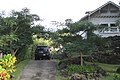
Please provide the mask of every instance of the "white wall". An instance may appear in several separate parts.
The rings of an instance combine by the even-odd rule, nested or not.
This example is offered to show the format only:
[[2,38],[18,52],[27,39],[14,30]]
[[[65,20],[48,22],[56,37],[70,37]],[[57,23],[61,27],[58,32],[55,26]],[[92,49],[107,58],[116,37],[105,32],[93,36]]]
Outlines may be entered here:
[[[117,19],[118,20],[120,18],[92,18],[88,21],[92,22],[92,23],[97,25],[98,24],[106,24],[115,23]],[[94,32],[102,37],[116,36],[120,36],[120,31],[116,32],[112,32],[104,33],[100,33],[97,31]],[[119,29],[118,28],[118,30],[119,30]]]
[[94,24],[95,24],[108,23],[115,23],[117,19],[118,20],[120,18],[90,18],[92,19],[88,20]]

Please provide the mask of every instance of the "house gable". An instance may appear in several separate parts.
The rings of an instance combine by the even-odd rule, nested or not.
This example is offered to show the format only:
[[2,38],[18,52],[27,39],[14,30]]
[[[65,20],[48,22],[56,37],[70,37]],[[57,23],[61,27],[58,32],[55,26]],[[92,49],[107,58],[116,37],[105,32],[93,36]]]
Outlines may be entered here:
[[103,37],[114,36],[120,36],[120,31],[119,27],[115,25],[115,23],[119,18],[120,20],[120,6],[119,6],[116,4],[110,1],[100,7],[93,11],[89,11],[85,13],[88,14],[82,18],[81,19],[80,21],[87,21],[91,22],[96,25],[106,26],[105,27],[103,30],[99,31],[95,31],[95,33]]
[[80,19],[83,20],[87,20],[90,18],[88,17],[93,18],[97,18],[110,17],[120,17],[120,6],[119,6],[116,4],[110,1],[100,7],[93,11],[86,12],[87,15]]

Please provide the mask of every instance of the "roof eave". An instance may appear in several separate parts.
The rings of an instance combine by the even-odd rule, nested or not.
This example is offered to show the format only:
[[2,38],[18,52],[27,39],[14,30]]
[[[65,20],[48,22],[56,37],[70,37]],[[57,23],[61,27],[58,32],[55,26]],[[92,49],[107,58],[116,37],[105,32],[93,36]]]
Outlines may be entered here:
[[108,2],[104,4],[98,8],[93,11],[91,11],[91,13],[85,16],[80,19],[81,20],[83,20],[88,17],[88,15],[90,16],[91,15],[99,10],[105,6],[109,4],[112,4],[119,8],[120,11],[120,6],[111,1],[108,1]]

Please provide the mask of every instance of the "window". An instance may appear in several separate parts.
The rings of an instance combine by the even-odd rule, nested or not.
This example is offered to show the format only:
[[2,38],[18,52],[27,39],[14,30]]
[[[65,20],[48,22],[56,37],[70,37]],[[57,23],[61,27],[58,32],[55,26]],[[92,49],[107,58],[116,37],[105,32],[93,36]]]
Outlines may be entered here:
[[117,32],[117,27],[114,27],[110,28],[110,31],[113,32]]
[[115,10],[111,10],[110,12],[113,13],[117,13],[119,11]]
[[104,28],[104,31],[108,32],[109,30],[108,26],[107,28]]
[[117,25],[113,24],[110,24],[110,27],[115,27]]
[[107,10],[102,10],[99,12],[103,13],[107,13]]
[[110,31],[111,32],[117,32],[117,28],[115,24],[110,24],[110,28],[111,26]]
[[118,30],[118,27],[116,27],[115,23],[110,23],[106,24],[102,24],[100,25],[104,28],[99,31],[101,33],[111,33],[118,32],[119,28]]
[[108,27],[108,24],[101,24],[101,26],[106,27]]
[[107,32],[109,31],[108,24],[101,24],[102,29],[98,32],[102,33]]

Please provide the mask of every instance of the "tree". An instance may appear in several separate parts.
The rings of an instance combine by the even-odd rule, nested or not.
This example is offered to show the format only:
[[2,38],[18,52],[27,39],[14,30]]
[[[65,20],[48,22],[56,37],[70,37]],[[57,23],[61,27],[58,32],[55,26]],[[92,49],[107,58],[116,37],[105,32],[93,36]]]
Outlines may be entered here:
[[65,25],[68,27],[73,23],[72,19],[66,19],[65,21]]
[[[35,31],[39,28],[37,27],[41,27],[41,32],[43,29],[43,27],[39,26],[35,27],[34,22],[35,21],[36,21],[40,20],[39,16],[38,16],[35,14],[31,14],[29,10],[30,9],[24,8],[23,7],[22,11],[12,11],[11,15],[6,17],[3,16],[5,15],[1,15],[0,18],[0,26],[1,24],[0,28],[1,26],[0,31],[0,38],[1,38],[0,40],[3,41],[2,39],[8,40],[3,42],[6,42],[2,45],[4,45],[2,48],[4,48],[10,51],[10,53],[13,53],[15,55],[17,52],[17,55],[22,55],[22,52],[23,54],[25,50],[27,46],[28,46],[33,43],[33,42],[32,38],[33,34],[37,34],[39,32]],[[5,45],[6,43],[8,45]]]
[[[92,53],[92,50],[93,52],[96,48],[94,41],[95,41],[97,37],[98,36],[94,34],[95,29],[96,31],[96,26],[91,23],[92,22],[80,21],[73,23],[71,19],[67,19],[66,18],[65,23],[67,27],[62,29],[63,30],[58,30],[57,32],[60,39],[60,43],[63,47],[63,54],[67,54],[68,57],[71,57],[79,55],[81,56],[81,65],[83,64],[82,57],[83,54],[88,54]],[[87,36],[87,40],[82,38],[82,34],[85,33]]]

